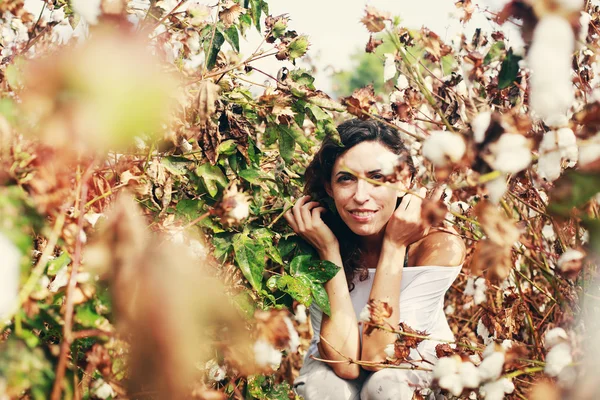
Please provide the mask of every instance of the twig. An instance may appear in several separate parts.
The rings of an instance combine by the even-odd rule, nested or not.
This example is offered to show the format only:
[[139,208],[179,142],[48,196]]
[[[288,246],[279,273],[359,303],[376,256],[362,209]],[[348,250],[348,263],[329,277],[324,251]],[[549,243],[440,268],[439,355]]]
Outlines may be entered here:
[[81,251],[82,245],[81,234],[83,227],[85,206],[84,202],[87,196],[88,190],[88,180],[92,174],[96,161],[95,159],[89,166],[81,179],[82,185],[81,184],[78,224],[73,262],[66,292],[65,315],[65,320],[63,328],[63,340],[60,347],[60,351],[53,389],[51,396],[51,400],[59,400],[61,396],[64,377],[65,376],[67,360],[71,344],[73,340],[72,333],[72,326],[74,310],[74,300],[73,296],[75,292],[77,281],[78,270],[81,260]]

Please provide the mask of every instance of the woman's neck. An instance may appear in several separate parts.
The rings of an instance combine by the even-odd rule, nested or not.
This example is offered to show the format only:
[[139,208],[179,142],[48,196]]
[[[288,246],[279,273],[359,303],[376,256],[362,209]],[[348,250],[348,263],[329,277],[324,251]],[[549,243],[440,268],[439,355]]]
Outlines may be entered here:
[[361,237],[360,241],[360,245],[363,256],[365,261],[369,264],[374,264],[370,267],[375,267],[378,261],[382,246],[385,231],[383,229],[382,232],[371,236],[367,236]]

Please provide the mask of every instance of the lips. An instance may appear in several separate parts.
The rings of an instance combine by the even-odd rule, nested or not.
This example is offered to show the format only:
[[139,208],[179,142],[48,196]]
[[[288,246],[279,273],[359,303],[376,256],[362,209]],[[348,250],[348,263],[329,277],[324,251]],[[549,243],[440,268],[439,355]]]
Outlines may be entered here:
[[353,218],[355,220],[358,222],[367,222],[371,220],[376,213],[378,211],[374,210],[350,210],[349,213]]

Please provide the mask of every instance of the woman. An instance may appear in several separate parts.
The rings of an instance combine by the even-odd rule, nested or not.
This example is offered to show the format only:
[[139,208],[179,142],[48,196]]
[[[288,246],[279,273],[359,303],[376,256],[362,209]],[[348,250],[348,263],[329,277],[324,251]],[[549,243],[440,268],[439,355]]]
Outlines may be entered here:
[[[460,271],[465,254],[465,245],[457,235],[437,230],[430,231],[421,220],[421,204],[427,190],[421,189],[415,194],[405,194],[414,173],[412,161],[397,131],[377,121],[352,120],[341,124],[338,128],[343,148],[327,138],[307,169],[305,194],[285,216],[292,229],[314,247],[321,258],[343,267],[336,276],[325,284],[331,306],[331,316],[323,315],[316,306],[311,306],[310,311],[314,334],[305,362],[294,384],[296,391],[306,399],[411,399],[416,386],[427,387],[430,383],[430,373],[416,370],[384,369],[345,362],[349,359],[380,363],[386,360],[385,347],[396,340],[397,335],[377,329],[369,335],[363,334],[357,318],[369,299],[387,302],[394,310],[386,322],[397,327],[402,320],[414,329],[427,331],[432,337],[450,340],[454,339],[443,312],[443,296]],[[393,188],[389,185],[378,185],[385,180],[378,160],[391,156],[403,159],[410,173]],[[415,364],[430,366],[435,362],[435,340],[425,340],[411,355]],[[312,359],[310,355],[333,362],[325,363]],[[333,202],[330,211],[322,205]]]

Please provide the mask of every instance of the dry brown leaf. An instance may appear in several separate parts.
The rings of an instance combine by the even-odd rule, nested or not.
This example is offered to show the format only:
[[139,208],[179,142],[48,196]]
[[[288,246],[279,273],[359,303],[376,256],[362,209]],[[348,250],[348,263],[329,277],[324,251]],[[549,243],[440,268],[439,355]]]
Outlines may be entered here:
[[226,28],[228,28],[232,25],[238,23],[240,16],[246,12],[246,11],[243,7],[231,0],[228,0],[223,6],[223,10],[219,12],[219,17],[221,21],[222,21]]
[[218,101],[219,95],[220,87],[209,80],[200,81],[198,99],[198,115],[200,126],[205,126],[216,111],[216,102]]
[[475,206],[474,212],[484,231],[488,238],[494,243],[501,247],[510,247],[519,239],[520,233],[514,222],[510,219],[497,207],[486,201],[482,201]]
[[373,35],[370,35],[370,37],[365,49],[366,52],[369,53],[373,53],[377,47],[381,45],[383,42],[383,40],[377,39],[374,38]]
[[369,117],[368,113],[369,113],[372,106],[376,102],[374,90],[372,85],[355,90],[351,96],[342,99],[343,104],[347,105],[347,111],[352,114],[362,119],[368,119]]
[[369,32],[376,33],[382,31],[385,27],[385,21],[390,19],[390,14],[386,12],[382,12],[371,6],[367,6],[365,10],[366,14],[360,21],[365,25]]

